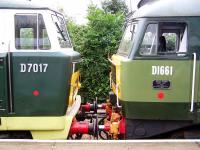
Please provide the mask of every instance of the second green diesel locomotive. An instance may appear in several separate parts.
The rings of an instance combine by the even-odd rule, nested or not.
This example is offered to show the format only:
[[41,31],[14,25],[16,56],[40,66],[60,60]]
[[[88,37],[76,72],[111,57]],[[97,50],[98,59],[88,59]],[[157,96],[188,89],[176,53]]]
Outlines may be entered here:
[[171,133],[169,137],[200,138],[199,132],[200,114],[200,90],[199,86],[200,56],[200,12],[199,10],[200,2],[196,0],[189,1],[187,0],[161,0],[149,2],[141,1],[139,7],[129,18],[126,24],[126,28],[119,48],[117,54],[113,55],[111,59],[112,66],[111,77],[111,86],[113,91],[110,95],[111,99],[115,99],[117,107],[122,107],[122,114],[125,120],[126,139],[131,139],[155,137],[164,133]]

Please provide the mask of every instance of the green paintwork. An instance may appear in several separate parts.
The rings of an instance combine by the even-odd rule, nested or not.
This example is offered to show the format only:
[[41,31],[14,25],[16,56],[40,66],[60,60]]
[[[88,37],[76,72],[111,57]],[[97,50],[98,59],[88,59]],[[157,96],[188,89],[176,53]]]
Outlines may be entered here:
[[[184,59],[178,57],[174,60],[164,60],[160,59],[156,60],[139,60],[121,61],[121,67],[120,71],[121,77],[121,85],[120,83],[121,96],[120,98],[123,105],[125,115],[127,118],[140,119],[154,119],[177,120],[188,120],[193,119],[190,115],[190,103],[191,95],[192,73],[192,69],[193,61],[189,57]],[[173,66],[173,75],[152,75],[152,66]],[[171,87],[168,89],[154,89],[152,86],[152,82],[155,80],[169,80],[171,83]],[[157,98],[157,93],[161,91],[165,93],[165,98],[161,100]],[[196,84],[195,101],[197,98],[198,84]],[[197,70],[196,74],[199,74],[199,69]],[[197,64],[197,69],[199,66],[199,61]],[[196,80],[197,81],[199,80],[197,75]]]
[[[78,59],[79,54],[75,52],[74,53],[50,52],[16,52],[12,54],[12,65],[13,71],[12,75],[13,79],[13,87],[14,107],[14,111],[16,116],[60,116],[65,115],[67,107],[69,95],[70,82],[72,71],[72,61]],[[40,64],[48,64],[48,68],[47,68],[46,72],[20,72],[20,63],[29,64],[27,63],[35,64],[33,63]],[[34,90],[38,90],[40,92],[39,96],[34,96],[33,93]]]
[[5,53],[0,53],[0,60],[1,58],[0,63],[0,114],[7,114],[7,105],[8,98],[7,91],[8,93],[7,86],[7,66],[6,62],[7,58],[7,54]]
[[[128,119],[139,119],[158,120],[195,120],[193,113],[191,113],[187,110],[191,109],[189,103],[168,103],[162,102],[158,103],[152,102],[140,103],[142,102],[137,102],[121,101],[123,108],[123,112]],[[172,111],[174,110],[181,110],[179,111]]]
[[[8,72],[7,68],[8,62],[7,54],[0,54],[0,59],[3,59],[3,63],[1,63],[0,70],[0,80],[1,84],[0,87],[0,100],[4,100],[0,104],[0,110],[2,106],[6,111],[0,111],[0,116],[64,116],[66,112],[69,98],[69,93],[70,83],[72,72],[72,61],[76,61],[80,59],[80,54],[74,51],[70,50],[67,52],[56,51],[38,52],[37,51],[31,52],[13,52],[11,56],[11,67],[12,85],[13,103],[14,113],[11,114],[9,113],[10,109],[9,99],[7,95],[9,95],[8,88]],[[21,68],[21,64],[48,64],[47,72],[33,72],[33,70],[24,72],[20,72]],[[39,90],[39,95],[34,97],[33,92],[34,90]]]
[[[162,90],[164,91],[166,95],[165,99],[163,99],[163,101],[168,102],[188,102],[190,95],[190,90],[187,89],[191,86],[191,75],[192,63],[191,61],[179,60],[145,60],[134,60],[132,61],[126,62],[122,62],[121,69],[121,90],[122,94],[121,99],[128,101],[132,99],[135,101],[143,102],[144,101],[157,102],[161,102],[156,99],[156,93],[160,90],[153,89],[152,84],[153,80],[168,80],[172,83],[170,89]],[[152,75],[152,66],[173,66],[173,74],[172,76],[168,75],[162,75],[164,76],[158,75]],[[138,79],[136,80],[133,79]]]

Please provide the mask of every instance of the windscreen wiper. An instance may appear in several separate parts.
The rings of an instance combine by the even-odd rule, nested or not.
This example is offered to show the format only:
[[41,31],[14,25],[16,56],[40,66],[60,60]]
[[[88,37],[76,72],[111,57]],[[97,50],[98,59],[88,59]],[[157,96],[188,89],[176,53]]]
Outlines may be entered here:
[[57,22],[55,22],[55,24],[58,30],[62,37],[65,42],[66,40],[66,39],[64,35],[62,30],[60,28]]

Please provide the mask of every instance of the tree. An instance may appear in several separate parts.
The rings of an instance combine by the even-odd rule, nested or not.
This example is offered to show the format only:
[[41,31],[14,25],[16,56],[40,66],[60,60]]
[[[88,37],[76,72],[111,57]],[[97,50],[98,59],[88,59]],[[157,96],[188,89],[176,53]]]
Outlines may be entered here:
[[109,12],[113,14],[115,14],[119,12],[127,14],[128,13],[128,9],[127,6],[124,1],[120,0],[104,0],[102,3],[102,9],[103,7],[104,11]]
[[110,64],[108,61],[108,55],[111,55],[116,52],[122,35],[122,28],[124,20],[124,17],[122,13],[118,13],[114,14],[109,13],[92,5],[88,10],[88,22],[87,26],[83,26],[77,25],[72,22],[68,24],[70,36],[72,37],[72,41],[75,49],[81,53],[83,60],[80,67],[82,87],[80,93],[82,97],[87,98],[87,100],[91,100],[97,97],[101,100],[105,100],[108,95],[109,90],[109,80]]

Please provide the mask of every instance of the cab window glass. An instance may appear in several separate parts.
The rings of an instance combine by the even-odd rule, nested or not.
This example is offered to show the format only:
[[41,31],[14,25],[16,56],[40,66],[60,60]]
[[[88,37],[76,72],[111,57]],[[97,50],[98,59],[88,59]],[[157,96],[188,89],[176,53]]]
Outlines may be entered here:
[[135,35],[137,30],[137,24],[131,23],[129,23],[126,28],[122,39],[118,50],[118,54],[127,55],[128,55],[130,51],[135,39]]
[[[167,22],[161,22],[158,24],[149,24],[146,30],[144,38],[140,48],[140,54],[143,55],[173,55],[178,53],[182,53],[187,51],[187,27],[185,23]],[[151,27],[155,26],[154,27],[154,28]],[[158,38],[153,38],[156,37]]]
[[143,40],[141,45],[140,52],[141,55],[154,55],[156,54],[157,40],[157,24],[149,24],[147,27]]
[[39,14],[38,17],[39,33],[38,32],[39,36],[39,49],[50,49],[51,47],[51,46],[47,32],[46,28],[42,15]]
[[20,41],[16,43],[18,43],[20,44],[16,46],[18,47],[21,47],[21,49],[34,49],[34,40],[35,40],[34,36],[34,32],[33,28],[21,28],[20,31],[20,39],[15,39]]
[[20,15],[15,15],[15,45],[16,49],[42,49],[40,50],[50,49],[51,47],[50,43],[46,29],[42,15],[40,14],[23,15],[19,14]]

